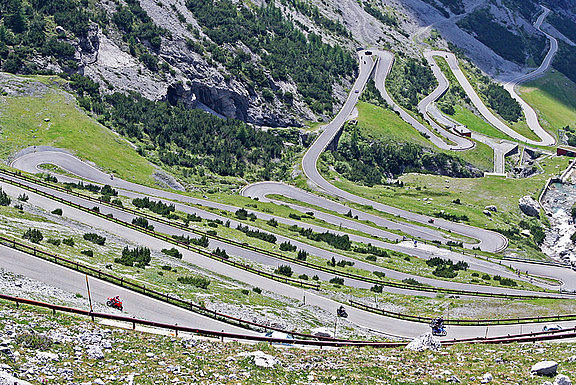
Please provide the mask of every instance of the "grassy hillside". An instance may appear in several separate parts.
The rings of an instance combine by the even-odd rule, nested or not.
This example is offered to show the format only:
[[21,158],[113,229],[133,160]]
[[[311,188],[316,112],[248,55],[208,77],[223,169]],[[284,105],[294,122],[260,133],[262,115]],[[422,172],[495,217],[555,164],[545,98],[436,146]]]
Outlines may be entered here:
[[1,103],[0,110],[0,159],[5,161],[12,155],[26,147],[44,145],[66,149],[83,159],[90,161],[109,172],[113,172],[121,178],[150,185],[155,183],[152,177],[154,166],[140,156],[129,143],[85,114],[76,104],[76,99],[70,94],[62,90],[60,78],[54,77],[19,77],[7,76],[1,85],[4,90],[4,96],[0,96]]
[[541,123],[544,127],[555,133],[561,128],[567,125],[576,126],[576,84],[559,72],[548,72],[545,76],[524,84],[519,87],[519,93],[537,112]]

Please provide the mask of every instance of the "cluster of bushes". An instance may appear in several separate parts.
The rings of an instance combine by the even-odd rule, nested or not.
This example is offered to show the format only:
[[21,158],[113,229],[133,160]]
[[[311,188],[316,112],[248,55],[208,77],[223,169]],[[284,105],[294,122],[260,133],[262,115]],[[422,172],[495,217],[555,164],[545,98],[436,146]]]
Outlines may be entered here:
[[333,267],[337,267],[335,266],[341,267],[351,266],[350,267],[354,266],[355,262],[351,261],[343,260],[341,260],[337,262],[336,261],[334,257],[332,257],[331,260],[327,261],[327,265]]
[[306,229],[298,227],[297,225],[294,225],[289,228],[292,231],[297,232],[301,235],[311,240],[319,242],[325,242],[334,247],[341,250],[350,250],[352,245],[348,235],[339,235],[331,233],[327,231],[323,233],[319,233],[315,232],[310,228]]
[[185,220],[186,224],[187,224],[190,222],[201,222],[202,220],[202,218],[195,213],[189,214],[191,213],[188,213]]
[[238,225],[236,229],[244,233],[248,236],[254,238],[260,239],[270,243],[276,243],[277,237],[272,234],[267,233],[259,230],[252,230],[247,226]]
[[329,283],[340,286],[344,285],[344,279],[339,277],[334,277],[329,280]]
[[182,259],[182,253],[177,249],[173,247],[171,249],[167,249],[165,248],[161,250],[165,255],[178,259]]
[[[354,247],[353,251],[358,253],[365,254],[370,254],[375,257],[389,257],[389,255],[387,251],[381,248],[374,246],[370,243],[366,246],[358,246]],[[369,259],[374,261],[377,259]]]
[[400,143],[370,139],[363,136],[357,126],[347,127],[340,139],[337,150],[324,153],[321,158],[327,163],[333,164],[336,171],[349,180],[369,186],[384,184],[388,178],[410,172],[429,173],[444,175],[452,177],[477,177],[483,174],[457,156],[441,153],[436,153],[415,143]]
[[11,202],[11,198],[8,196],[6,192],[5,193],[1,187],[0,188],[0,206],[9,206]]
[[178,276],[177,281],[184,284],[188,284],[203,289],[207,289],[211,282],[210,280],[204,277],[194,276],[186,276],[184,277],[179,277]]
[[84,239],[88,241],[96,244],[102,246],[105,244],[106,238],[107,237],[103,237],[95,233],[85,233],[83,236]]
[[498,113],[504,119],[511,122],[517,122],[522,116],[522,109],[519,103],[511,97],[510,93],[505,90],[503,86],[494,83],[490,83],[487,88],[483,91],[483,95],[487,98],[488,105]]
[[364,10],[369,14],[378,20],[382,23],[386,25],[393,26],[398,26],[398,21],[396,16],[392,14],[392,15],[383,12],[376,6],[371,3],[366,1],[363,5],[364,5]]
[[249,219],[249,220],[253,221],[257,219],[256,215],[253,213],[248,213],[247,209],[241,208],[235,212],[235,216],[240,220],[245,220]]
[[308,17],[317,25],[319,25],[331,32],[335,33],[344,37],[351,37],[351,35],[347,28],[338,21],[333,21],[332,19],[328,18],[323,15],[321,10],[316,6],[306,1],[300,0],[281,0],[281,2],[284,6],[288,4],[295,8],[298,12]]
[[287,265],[281,265],[276,269],[275,269],[274,273],[279,275],[283,275],[289,277],[290,277],[294,274],[293,273],[291,266]]
[[504,278],[498,275],[495,275],[493,278],[494,280],[499,282],[501,284],[499,285],[506,286],[515,287],[517,286],[517,282],[509,278]]
[[437,211],[433,213],[433,216],[444,219],[457,222],[463,221],[461,222],[467,222],[469,221],[469,217],[465,214],[458,214],[450,213],[443,211]]
[[147,197],[143,198],[136,198],[132,200],[132,204],[136,207],[141,209],[146,208],[155,213],[166,217],[170,215],[170,213],[174,212],[175,208],[174,204],[166,204],[161,201],[152,201]]
[[566,126],[562,128],[566,137],[568,145],[572,146],[576,146],[576,128],[573,128],[569,126]]
[[[244,4],[240,5],[231,0],[188,0],[186,4],[216,46],[211,48],[213,59],[221,62],[231,73],[238,77],[245,77],[252,80],[255,86],[270,88],[270,80],[283,81],[291,79],[296,83],[298,91],[304,96],[304,100],[316,112],[332,111],[333,105],[332,89],[334,82],[343,77],[352,77],[357,69],[357,62],[350,54],[337,45],[332,46],[323,42],[321,37],[311,31],[306,34],[296,27],[293,22],[284,17],[281,10],[271,3],[250,7]],[[227,45],[237,46],[241,42],[262,59],[260,64],[266,71],[253,63],[249,55],[239,55],[243,52],[239,49],[233,54],[228,50],[220,48]],[[284,96],[284,101],[291,104],[291,97]],[[267,99],[274,99],[274,94],[269,91]]]
[[439,277],[448,278],[453,278],[457,276],[459,271],[466,271],[469,266],[467,262],[463,261],[458,261],[455,265],[451,260],[443,259],[439,257],[433,257],[426,261],[426,264],[431,267],[436,267],[432,274]]
[[151,253],[149,248],[143,247],[138,247],[131,249],[127,246],[122,250],[122,254],[120,258],[115,258],[114,262],[130,267],[134,266],[139,268],[143,268],[149,264],[151,260]]
[[23,235],[23,239],[26,239],[34,243],[40,243],[44,238],[42,233],[40,230],[36,229],[29,228],[29,229],[25,231]]
[[154,226],[150,224],[149,223],[147,219],[143,217],[137,217],[132,219],[132,224],[139,227],[153,231],[154,230]]
[[423,286],[423,284],[415,279],[411,278],[405,278],[407,279],[403,279],[402,282],[408,285],[417,286]]
[[409,110],[416,111],[419,100],[424,96],[430,94],[437,85],[437,81],[427,63],[423,58],[419,60],[412,58],[402,59],[397,57],[395,63],[387,80],[387,88],[390,93],[392,98],[400,105]]
[[279,249],[282,251],[288,251],[293,252],[291,251],[296,251],[297,247],[293,245],[288,241],[284,241],[286,242],[282,242],[279,246]]
[[216,255],[224,259],[228,259],[230,257],[224,249],[216,248],[216,249],[212,251],[212,254]]

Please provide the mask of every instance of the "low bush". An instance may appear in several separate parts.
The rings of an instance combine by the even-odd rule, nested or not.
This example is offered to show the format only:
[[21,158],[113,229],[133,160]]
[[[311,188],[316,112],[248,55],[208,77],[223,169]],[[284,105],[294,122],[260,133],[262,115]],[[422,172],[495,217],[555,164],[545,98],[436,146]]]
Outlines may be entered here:
[[344,285],[344,279],[339,277],[335,277],[330,279],[329,283],[337,285]]
[[193,276],[186,276],[184,277],[179,277],[178,276],[177,281],[184,284],[189,284],[202,289],[207,289],[211,282],[209,279],[203,277]]
[[182,253],[177,249],[173,247],[174,248],[169,249],[165,249],[165,248],[161,250],[165,255],[178,259],[182,259]]
[[289,277],[290,277],[294,274],[293,273],[291,266],[287,265],[281,265],[273,272],[276,274],[283,275]]
[[42,233],[40,230],[36,229],[29,228],[23,235],[23,239],[26,239],[34,243],[40,243],[43,239],[44,238]]
[[95,233],[85,233],[83,236],[84,239],[88,241],[96,244],[101,246],[105,244],[106,238],[99,235]]

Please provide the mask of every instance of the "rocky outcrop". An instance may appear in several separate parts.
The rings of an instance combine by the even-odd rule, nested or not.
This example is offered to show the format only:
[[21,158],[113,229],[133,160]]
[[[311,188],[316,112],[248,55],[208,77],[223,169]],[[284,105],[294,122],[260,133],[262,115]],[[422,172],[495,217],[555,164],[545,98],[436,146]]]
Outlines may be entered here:
[[529,216],[536,217],[538,217],[540,211],[540,207],[538,203],[535,199],[530,196],[523,196],[519,201],[519,207],[521,211],[525,214]]
[[11,375],[10,373],[0,370],[0,385],[30,385],[32,384],[28,382],[17,378]]
[[433,333],[428,332],[418,337],[409,343],[406,347],[407,349],[415,351],[422,351],[429,350],[436,351],[440,350],[441,346],[441,342],[436,338],[431,334]]
[[558,363],[554,361],[542,361],[533,365],[530,371],[534,374],[536,375],[547,376],[551,376],[556,374],[558,366]]

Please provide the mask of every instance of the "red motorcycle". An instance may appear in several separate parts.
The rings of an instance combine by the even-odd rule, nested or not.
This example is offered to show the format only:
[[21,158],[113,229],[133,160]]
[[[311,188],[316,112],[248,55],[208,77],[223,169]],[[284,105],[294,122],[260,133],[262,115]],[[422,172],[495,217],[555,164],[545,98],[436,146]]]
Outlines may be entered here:
[[108,297],[108,301],[107,299],[106,305],[110,307],[115,308],[121,311],[123,310],[123,304],[118,295],[117,297]]

